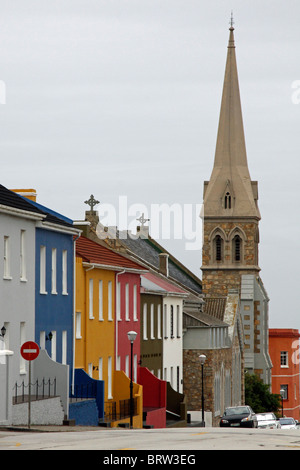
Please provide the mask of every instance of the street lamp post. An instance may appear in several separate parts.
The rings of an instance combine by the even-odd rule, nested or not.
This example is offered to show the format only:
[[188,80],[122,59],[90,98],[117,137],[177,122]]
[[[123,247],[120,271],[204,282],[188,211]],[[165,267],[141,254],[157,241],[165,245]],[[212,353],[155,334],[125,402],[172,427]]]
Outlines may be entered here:
[[132,381],[133,373],[133,342],[135,341],[137,334],[135,331],[129,331],[127,334],[129,340],[131,344],[131,364],[130,383],[130,429],[134,428],[133,427],[133,379]]
[[282,412],[282,418],[283,416],[283,402],[285,391],[284,389],[280,389],[281,400]]
[[205,427],[204,410],[204,364],[206,360],[206,356],[202,354],[202,355],[199,356],[199,358],[201,366],[202,387],[201,402],[202,400],[202,427]]

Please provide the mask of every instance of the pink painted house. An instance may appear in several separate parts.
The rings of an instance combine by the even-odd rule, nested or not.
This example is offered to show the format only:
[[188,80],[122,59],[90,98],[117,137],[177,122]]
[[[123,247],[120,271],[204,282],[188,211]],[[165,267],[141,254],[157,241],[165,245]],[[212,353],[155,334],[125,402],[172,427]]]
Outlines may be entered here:
[[140,273],[145,271],[141,265],[140,271],[136,270],[116,273],[116,327],[115,338],[116,350],[115,354],[116,360],[116,370],[123,370],[127,376],[130,377],[131,357],[131,344],[127,335],[129,331],[135,331],[137,336],[133,344],[133,381],[137,383],[137,372],[140,359]]

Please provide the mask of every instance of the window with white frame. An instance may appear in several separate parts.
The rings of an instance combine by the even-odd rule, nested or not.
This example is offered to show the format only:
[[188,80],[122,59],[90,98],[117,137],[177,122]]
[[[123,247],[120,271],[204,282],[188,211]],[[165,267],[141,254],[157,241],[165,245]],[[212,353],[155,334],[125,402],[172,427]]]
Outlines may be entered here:
[[108,320],[111,321],[113,320],[112,313],[112,281],[108,281]]
[[161,339],[161,306],[159,303],[157,306],[157,338],[160,339]]
[[112,397],[112,358],[110,355],[108,358],[108,379],[107,383],[108,387],[108,399],[111,399]]
[[137,382],[137,354],[134,354],[133,363],[133,381],[136,382]]
[[[26,340],[26,323],[24,322],[20,322],[20,348],[22,345]],[[23,358],[21,354],[20,355],[20,374],[22,374],[26,373],[26,360],[24,359]]]
[[137,286],[135,283],[133,286],[133,319],[134,321],[138,321],[137,310],[137,300],[138,302],[137,293]]
[[67,250],[63,250],[62,255],[62,293],[63,295],[67,295],[68,291],[67,280]]
[[287,368],[288,366],[288,352],[286,351],[281,351],[280,354],[280,364],[281,368]]
[[45,331],[40,331],[40,335],[39,344],[41,349],[45,349],[46,343],[46,336]]
[[125,315],[126,321],[128,321],[130,320],[129,313],[129,285],[130,284],[126,283],[125,288]]
[[165,340],[167,337],[168,339],[168,329],[167,312],[167,304],[164,304],[163,309],[163,332]]
[[47,294],[46,287],[46,246],[42,245],[40,247],[40,293],[43,294]]
[[100,357],[98,363],[98,380],[103,380],[103,359],[104,358]]
[[174,309],[173,305],[171,305],[170,310],[170,334],[171,338],[174,338]]
[[99,280],[99,321],[103,321],[103,281],[101,280]]
[[154,332],[154,304],[151,304],[150,307],[150,337],[151,339],[155,339]]
[[52,248],[52,252],[51,275],[51,293],[53,294],[57,294],[57,250],[56,248]]
[[76,339],[81,339],[81,312],[77,311],[76,314]]
[[62,332],[62,364],[67,364],[67,331],[65,330],[63,331]]
[[117,282],[117,300],[116,298],[117,304],[117,319],[120,320],[121,320],[121,307],[120,309],[121,301],[121,286],[120,282]]
[[89,319],[93,319],[94,318],[93,311],[93,279],[89,279]]
[[178,304],[176,307],[176,320],[177,334],[177,338],[180,338],[181,336],[181,322],[180,311],[180,307]]
[[4,236],[4,247],[3,258],[4,266],[3,273],[4,279],[11,279],[10,266],[10,237],[8,236]]
[[147,337],[147,305],[148,304],[144,303],[143,308],[143,339],[145,340],[149,339]]
[[20,233],[20,277],[21,281],[26,281],[26,261],[25,242],[25,236],[26,232],[25,230],[21,230]]
[[126,355],[125,360],[125,373],[127,376],[128,378],[129,376],[129,355]]
[[52,335],[51,344],[51,359],[54,361],[56,361],[56,354],[57,336],[56,331],[51,331]]
[[287,400],[288,398],[288,385],[286,384],[281,384],[280,387],[280,392],[282,399]]

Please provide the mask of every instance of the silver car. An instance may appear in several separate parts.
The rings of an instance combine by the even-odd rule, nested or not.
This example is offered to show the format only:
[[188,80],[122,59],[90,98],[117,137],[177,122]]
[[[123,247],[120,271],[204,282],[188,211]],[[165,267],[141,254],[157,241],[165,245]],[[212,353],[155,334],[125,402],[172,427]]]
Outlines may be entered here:
[[281,427],[280,421],[276,419],[276,417],[274,413],[258,413],[256,415],[258,422],[258,428],[263,429],[276,429]]
[[282,417],[284,418],[280,418],[280,420],[281,428],[288,429],[297,429],[296,421],[293,418],[289,417]]

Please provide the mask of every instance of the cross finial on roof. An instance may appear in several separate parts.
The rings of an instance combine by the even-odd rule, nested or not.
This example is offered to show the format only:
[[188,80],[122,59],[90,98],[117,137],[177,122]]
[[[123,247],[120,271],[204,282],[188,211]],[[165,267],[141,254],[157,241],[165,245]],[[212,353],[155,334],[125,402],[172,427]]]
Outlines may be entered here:
[[94,198],[93,193],[88,200],[84,202],[89,205],[91,209],[91,211],[93,211],[95,206],[101,202],[99,201],[98,201]]
[[144,213],[142,213],[141,217],[137,219],[136,220],[140,222],[142,227],[144,227],[145,222],[150,221],[150,219],[145,219],[144,217]]

